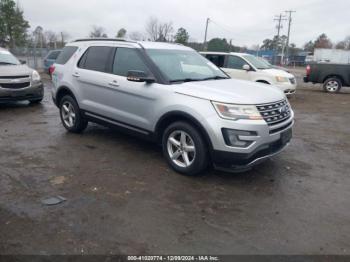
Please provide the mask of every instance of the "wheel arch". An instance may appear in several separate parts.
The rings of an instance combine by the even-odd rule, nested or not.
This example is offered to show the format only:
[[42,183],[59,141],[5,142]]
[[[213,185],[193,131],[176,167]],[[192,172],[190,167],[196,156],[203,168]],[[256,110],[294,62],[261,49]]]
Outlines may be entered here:
[[72,90],[66,86],[60,86],[57,91],[56,93],[56,97],[55,102],[56,106],[59,106],[61,99],[66,95],[70,95],[77,101],[76,97]]
[[201,123],[196,118],[189,114],[185,112],[181,111],[170,111],[172,112],[165,113],[158,121],[155,128],[155,139],[157,143],[161,143],[162,136],[166,128],[171,124],[178,121],[184,121],[189,123],[195,126],[201,134],[205,140],[205,141],[211,150],[213,147],[209,136],[207,132]]
[[255,82],[262,83],[270,85],[272,84],[268,81],[267,80],[259,79],[260,80],[256,80]]
[[324,78],[322,82],[323,83],[325,83],[326,80],[330,78],[336,78],[340,80],[342,85],[344,85],[344,80],[342,76],[335,74],[330,74],[325,77]]

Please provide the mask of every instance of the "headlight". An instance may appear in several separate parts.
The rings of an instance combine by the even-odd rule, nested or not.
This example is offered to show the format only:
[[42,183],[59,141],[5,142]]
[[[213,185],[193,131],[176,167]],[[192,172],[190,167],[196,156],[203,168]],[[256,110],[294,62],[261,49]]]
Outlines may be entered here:
[[289,79],[287,77],[277,76],[276,77],[276,81],[279,82],[289,82]]
[[34,70],[32,73],[32,77],[31,77],[33,82],[37,82],[41,81],[41,78],[38,72]]
[[215,102],[212,102],[213,105],[217,112],[221,118],[233,120],[244,119],[259,120],[263,119],[256,107],[252,105],[243,105],[227,104]]

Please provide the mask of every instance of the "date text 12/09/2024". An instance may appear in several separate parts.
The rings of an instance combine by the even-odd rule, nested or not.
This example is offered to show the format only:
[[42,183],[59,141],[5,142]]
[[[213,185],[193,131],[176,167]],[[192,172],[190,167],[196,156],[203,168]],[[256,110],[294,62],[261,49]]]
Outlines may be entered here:
[[197,261],[217,261],[219,262],[220,260],[218,256],[209,256],[205,255],[191,256],[173,256],[169,255],[171,256],[129,256],[127,257],[127,261],[166,261],[164,262],[171,261],[190,261],[188,262]]

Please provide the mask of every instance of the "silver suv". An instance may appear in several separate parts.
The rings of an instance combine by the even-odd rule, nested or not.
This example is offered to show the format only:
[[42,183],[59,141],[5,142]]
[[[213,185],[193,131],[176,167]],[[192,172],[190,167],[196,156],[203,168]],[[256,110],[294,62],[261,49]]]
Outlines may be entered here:
[[215,65],[190,48],[175,44],[151,42],[136,42],[112,39],[81,39],[67,45],[54,65],[53,72],[53,100],[59,108],[63,125],[69,132],[81,132],[86,128],[89,121],[115,127],[152,140],[162,145],[164,156],[171,167],[180,173],[188,175],[198,174],[211,165],[217,168],[228,171],[243,171],[267,158],[280,152],[289,142],[292,136],[293,112],[284,93],[275,87],[257,83],[231,79]]

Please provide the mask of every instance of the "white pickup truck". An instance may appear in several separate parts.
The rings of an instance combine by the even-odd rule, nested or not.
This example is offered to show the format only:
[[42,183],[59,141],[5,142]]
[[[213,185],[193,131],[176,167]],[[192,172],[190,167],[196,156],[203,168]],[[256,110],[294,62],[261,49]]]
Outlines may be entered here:
[[263,83],[273,85],[277,87],[283,91],[287,96],[289,96],[295,93],[297,84],[296,79],[293,75],[283,70],[278,69],[274,68],[270,65],[261,59],[249,54],[243,53],[239,53],[211,52],[202,52],[200,53],[217,66],[219,67],[226,73],[233,78]]

